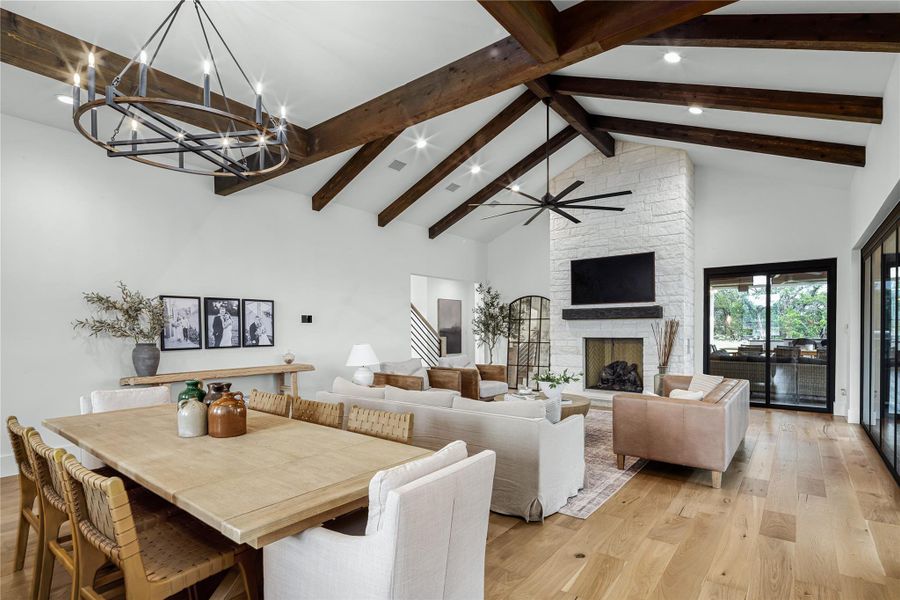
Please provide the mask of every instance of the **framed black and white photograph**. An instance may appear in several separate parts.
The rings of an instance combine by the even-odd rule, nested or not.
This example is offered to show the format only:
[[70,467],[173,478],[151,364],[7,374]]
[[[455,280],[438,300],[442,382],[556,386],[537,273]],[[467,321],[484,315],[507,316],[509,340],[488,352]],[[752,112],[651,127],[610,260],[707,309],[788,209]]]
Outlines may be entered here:
[[175,296],[168,296],[164,295],[160,297],[163,302],[167,321],[161,334],[160,350],[165,351],[202,349],[201,304],[201,297]]
[[235,298],[212,298],[206,297],[204,301],[205,320],[204,321],[206,348],[210,349],[236,347],[241,347],[241,327],[240,300]]
[[274,300],[243,299],[243,347],[263,347],[274,346]]

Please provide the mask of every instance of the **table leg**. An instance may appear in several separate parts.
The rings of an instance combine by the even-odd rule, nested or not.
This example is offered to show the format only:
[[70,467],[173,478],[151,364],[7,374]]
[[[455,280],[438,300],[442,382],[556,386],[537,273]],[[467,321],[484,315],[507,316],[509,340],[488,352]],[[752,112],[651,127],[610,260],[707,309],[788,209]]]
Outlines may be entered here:
[[299,398],[298,373],[293,371],[290,375],[291,387],[292,396],[295,398]]

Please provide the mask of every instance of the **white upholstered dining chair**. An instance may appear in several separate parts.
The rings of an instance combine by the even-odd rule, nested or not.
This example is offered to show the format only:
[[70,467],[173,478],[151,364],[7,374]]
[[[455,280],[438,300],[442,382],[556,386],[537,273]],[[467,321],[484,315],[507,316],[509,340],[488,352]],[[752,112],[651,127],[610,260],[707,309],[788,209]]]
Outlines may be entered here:
[[314,528],[271,544],[264,551],[264,582],[267,600],[316,599],[466,600],[482,598],[484,590],[485,550],[495,457],[494,451],[484,451],[467,459],[465,442],[452,443],[431,456],[377,473],[369,485],[369,509],[365,535],[351,535],[341,531],[341,518],[334,526]]
[[[90,395],[80,397],[80,415],[151,406],[167,403],[171,401],[170,388],[166,385],[141,388],[129,388],[113,390],[93,390]],[[86,452],[82,452],[82,464],[87,468],[93,470],[103,467],[104,463],[92,455]]]

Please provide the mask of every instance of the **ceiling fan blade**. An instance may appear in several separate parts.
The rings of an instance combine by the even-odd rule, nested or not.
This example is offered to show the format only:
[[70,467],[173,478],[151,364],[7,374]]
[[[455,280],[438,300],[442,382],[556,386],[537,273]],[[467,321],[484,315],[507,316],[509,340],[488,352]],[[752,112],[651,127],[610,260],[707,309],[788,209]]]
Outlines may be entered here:
[[568,210],[576,209],[593,210],[599,210],[621,212],[625,210],[623,207],[590,206],[570,205],[565,207]]
[[503,188],[513,193],[519,194],[536,202],[540,203],[542,201],[541,200],[531,195],[526,193],[519,190],[513,190],[513,189],[509,187],[505,187]]
[[509,206],[519,206],[535,208],[539,208],[541,206],[537,205],[524,203],[502,203],[499,202],[495,203],[488,204],[484,203],[480,204],[472,203],[467,206],[474,207],[486,207]]
[[596,195],[567,200],[559,203],[561,205],[566,205],[578,202],[620,196],[633,194],[630,190]]
[[541,207],[535,206],[532,207],[521,209],[506,212],[481,218],[481,220],[486,220],[508,215],[516,213],[528,211],[538,209]]
[[556,207],[557,206],[549,206],[548,208],[554,212],[576,224],[582,223],[581,221]]
[[528,225],[532,222],[546,210],[546,207],[544,207],[539,210],[524,223],[523,226],[527,226]]
[[553,195],[553,200],[558,200],[563,197],[567,195],[577,188],[585,183],[579,179],[568,186],[563,190],[554,196]]

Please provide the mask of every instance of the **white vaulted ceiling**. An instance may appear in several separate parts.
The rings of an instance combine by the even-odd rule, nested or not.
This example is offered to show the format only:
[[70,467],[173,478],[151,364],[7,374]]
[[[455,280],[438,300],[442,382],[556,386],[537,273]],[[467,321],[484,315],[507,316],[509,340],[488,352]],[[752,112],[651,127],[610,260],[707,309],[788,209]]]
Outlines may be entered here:
[[[291,2],[249,1],[221,2],[210,0],[204,3],[251,78],[262,80],[267,105],[287,104],[290,121],[307,128],[507,36],[507,34],[477,2]],[[684,59],[675,66],[662,61],[666,47],[624,46],[563,69],[561,74],[628,79],[870,95],[882,94],[896,54],[714,48],[678,48]],[[525,89],[514,88],[409,128],[333,200],[371,213],[375,216]],[[175,2],[5,1],[4,8],[124,55],[132,55]],[[577,98],[590,113],[864,145],[873,125],[708,109],[700,116],[689,115],[683,106]],[[543,142],[544,106],[536,106],[472,158],[483,170],[474,176],[463,165],[398,217],[405,221],[428,227]],[[792,180],[815,180],[822,184],[846,187],[854,171],[853,167],[616,135],[620,139],[685,148],[695,163]],[[71,131],[70,108],[54,100],[56,94],[69,92],[64,84],[3,64],[0,111]],[[160,69],[198,84],[205,52],[189,1],[156,63]],[[819,2],[741,0],[717,13],[823,12],[900,12],[900,1]],[[312,196],[355,151],[349,151],[265,183]],[[457,223],[451,233],[485,241],[524,221],[516,216],[480,221],[490,210],[483,208]],[[580,137],[551,158],[553,176],[595,149]],[[253,95],[232,69],[223,70],[227,95],[251,105]],[[543,192],[544,172],[541,165],[522,179],[523,191]],[[551,135],[566,125],[555,113],[551,117]],[[408,164],[399,172],[386,166],[396,159]],[[414,146],[416,138],[427,137],[428,146],[421,150]],[[461,186],[452,193],[445,188],[450,182]],[[555,2],[560,10],[574,3]]]

